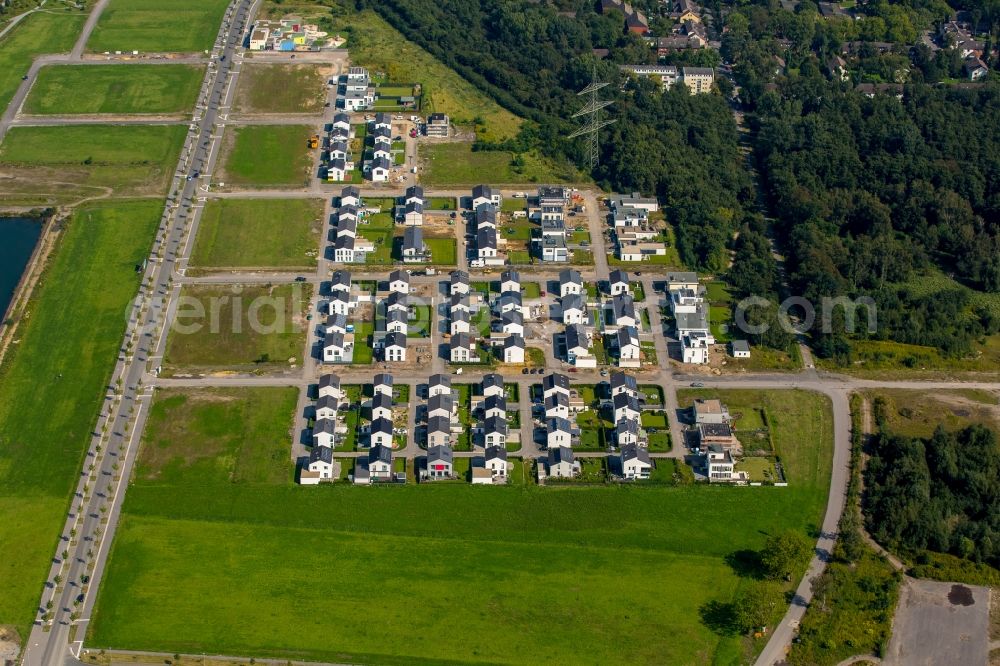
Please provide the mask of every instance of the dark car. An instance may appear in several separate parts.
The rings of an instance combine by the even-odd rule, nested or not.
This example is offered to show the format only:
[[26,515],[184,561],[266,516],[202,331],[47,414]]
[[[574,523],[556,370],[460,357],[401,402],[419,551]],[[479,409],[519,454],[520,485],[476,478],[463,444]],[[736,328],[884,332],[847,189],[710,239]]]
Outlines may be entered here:
[[295,278],[295,282],[306,282],[306,278],[303,276],[298,276]]

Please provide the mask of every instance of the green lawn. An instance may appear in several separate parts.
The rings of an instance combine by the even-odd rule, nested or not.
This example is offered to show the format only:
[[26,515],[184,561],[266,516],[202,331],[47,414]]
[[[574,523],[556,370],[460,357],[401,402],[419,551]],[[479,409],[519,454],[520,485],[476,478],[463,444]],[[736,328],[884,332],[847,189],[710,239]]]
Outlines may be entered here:
[[1000,410],[996,409],[1000,401],[1000,392],[973,389],[924,391],[897,389],[870,389],[864,393],[872,401],[879,399],[884,401],[884,412],[887,422],[887,429],[894,434],[910,437],[930,438],[938,426],[943,426],[949,430],[958,430],[974,424],[987,425],[1000,433]]
[[21,77],[27,74],[31,64],[36,56],[41,54],[70,52],[81,30],[87,15],[82,12],[64,12],[54,13],[42,12],[33,14],[24,19],[0,41],[0,109],[6,109],[11,99],[22,82]]
[[129,65],[48,66],[41,69],[24,106],[24,111],[29,114],[62,115],[87,114],[176,114],[190,112],[194,108],[204,73],[202,66],[133,64]]
[[[124,330],[126,308],[138,290],[139,278],[134,269],[148,253],[163,208],[162,200],[100,202],[79,208],[72,217],[28,306],[28,315],[17,328],[18,343],[10,347],[0,370],[0,577],[5,581],[0,600],[0,624],[12,624],[26,638],[65,516],[70,494],[76,483],[84,451],[97,418]],[[44,386],[44,409],[38,392]]]
[[170,0],[169,4],[154,0],[112,0],[103,12],[87,44],[87,50],[94,52],[114,51],[169,52],[193,52],[211,49],[219,30],[228,0]]
[[324,201],[320,199],[212,199],[207,202],[200,222],[191,264],[196,267],[228,268],[235,267],[311,268],[316,266],[320,237],[323,226]]
[[248,62],[241,71],[233,109],[238,113],[253,114],[274,114],[319,113],[323,110],[327,92],[326,81],[333,72],[331,67],[311,64],[264,64]]
[[233,141],[225,149],[223,173],[218,179],[229,185],[255,188],[294,187],[304,187],[309,183],[312,158],[306,142],[315,131],[313,127],[301,125],[257,125],[235,127]]
[[0,189],[0,201],[49,203],[110,194],[163,196],[167,188],[188,128],[182,125],[129,126],[125,125],[73,125],[54,126],[12,127],[0,148],[0,167],[9,178]]
[[456,265],[457,259],[457,243],[455,238],[425,238],[424,242],[428,247],[431,253],[431,262],[434,264],[452,266]]
[[431,197],[427,199],[426,210],[432,210],[453,211],[457,209],[456,199],[452,197]]
[[524,299],[531,299],[540,298],[541,292],[541,288],[538,282],[529,281],[522,283],[522,294]]
[[311,286],[295,283],[275,286],[263,285],[187,286],[182,291],[176,322],[169,334],[164,364],[169,370],[204,371],[227,369],[286,369],[291,365],[301,365],[305,341],[305,315],[311,292]]
[[[283,483],[290,479],[289,452],[293,419],[299,392],[296,387],[249,388],[158,389],[142,439],[138,466],[135,471],[135,480],[173,483],[185,480],[189,482],[202,476],[208,484],[221,472],[236,483]],[[254,448],[253,454],[243,454],[245,448]]]
[[514,154],[502,151],[473,151],[470,143],[441,143],[421,146],[420,155],[425,167],[421,179],[426,185],[473,185],[482,181],[484,173],[490,175],[490,182],[497,185],[508,184],[551,183],[561,182],[580,183],[588,179],[569,164],[559,165],[533,154],[524,154],[526,165],[517,170],[512,165]]
[[355,321],[355,344],[352,364],[371,364],[373,361],[373,342],[372,338],[374,331],[374,322],[370,321]]
[[[130,490],[91,628],[90,646],[160,650],[165,652],[238,654],[346,662],[391,663],[440,661],[510,663],[687,663],[720,660],[729,664],[740,651],[740,638],[711,629],[701,619],[713,602],[728,603],[745,580],[725,560],[736,551],[760,548],[768,534],[787,528],[804,530],[820,521],[825,490],[819,487],[755,488],[749,502],[746,488],[638,486],[538,487],[530,485],[483,489],[447,484],[374,488],[331,486],[303,489],[287,483],[233,482],[224,468],[177,479],[138,479]],[[238,455],[270,457],[270,444],[251,440]],[[323,586],[303,585],[303,572],[324,570]],[[636,577],[619,575],[623,555],[644,573]],[[461,625],[463,640],[440,641],[436,637]],[[375,577],[381,584],[358,589],[360,579]],[[502,584],[484,584],[484,573],[498,576]],[[698,506],[702,520],[690,521],[690,506]],[[420,599],[421,613],[413,613],[413,598]],[[553,623],[574,631],[553,633]]]

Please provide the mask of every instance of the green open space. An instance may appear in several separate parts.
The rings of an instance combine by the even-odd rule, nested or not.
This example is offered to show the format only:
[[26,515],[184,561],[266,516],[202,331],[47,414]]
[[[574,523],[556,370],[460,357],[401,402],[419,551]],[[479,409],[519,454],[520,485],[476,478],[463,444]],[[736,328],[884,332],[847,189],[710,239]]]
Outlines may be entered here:
[[127,306],[137,292],[140,279],[134,268],[147,256],[163,207],[162,200],[97,202],[76,209],[66,226],[24,313],[15,311],[17,343],[8,348],[0,372],[0,576],[5,581],[0,600],[0,625],[14,625],[24,639],[33,619],[67,509],[104,396],[124,332]]
[[189,112],[194,108],[204,73],[204,67],[189,65],[166,65],[130,64],[126,65],[63,65],[47,66],[41,69],[24,106],[25,113],[44,115],[106,114],[176,114]]
[[165,373],[180,371],[191,372],[221,370],[263,370],[285,368],[301,364],[305,340],[306,314],[312,289],[311,285],[297,283],[280,285],[189,285],[182,290],[175,323],[169,333],[164,361]]
[[976,424],[986,425],[1000,432],[1000,391],[976,389],[939,390],[931,391],[896,389],[870,389],[864,393],[871,401],[879,400],[885,403],[880,412],[885,416],[887,429],[895,434],[910,437],[930,438],[939,424],[949,430],[957,430]]
[[959,357],[945,355],[937,348],[903,343],[887,340],[850,340],[852,363],[847,366],[838,365],[834,360],[815,357],[817,367],[838,372],[844,372],[862,377],[883,378],[904,377],[908,378],[949,376],[955,372],[969,372],[997,374],[1000,367],[1000,335],[993,335],[973,343],[971,354]]
[[456,265],[457,259],[457,242],[455,238],[425,238],[424,241],[431,253],[431,263],[441,265],[448,265],[452,266]]
[[86,14],[79,12],[62,12],[58,13],[36,12],[23,19],[0,40],[0,109],[6,109],[36,56],[51,53],[62,53],[71,51],[86,19]]
[[290,114],[322,112],[326,98],[326,80],[336,71],[328,65],[306,64],[262,64],[247,62],[241,70],[237,92],[233,107],[238,114]]
[[226,141],[221,161],[224,165],[219,180],[227,185],[252,188],[305,187],[309,182],[312,159],[306,142],[314,132],[314,128],[302,125],[250,125],[234,128],[232,139]]
[[7,177],[0,192],[0,201],[12,204],[49,204],[114,194],[121,196],[161,196],[165,194],[188,128],[182,125],[82,125],[12,127],[0,148],[0,164]]
[[219,31],[228,0],[170,0],[169,4],[156,0],[112,0],[103,11],[87,44],[87,49],[92,52],[117,51],[163,52],[193,52],[211,49]]
[[247,267],[280,268],[309,268],[316,267],[320,237],[323,226],[324,201],[320,199],[230,199],[209,199],[204,209],[199,226],[191,264],[195,267],[226,268]]
[[538,183],[585,183],[588,179],[570,164],[558,164],[532,153],[522,154],[524,166],[514,167],[514,154],[506,151],[473,151],[470,143],[440,143],[421,146],[420,155],[424,165],[421,179],[425,184],[437,186],[450,185],[474,185],[481,182],[484,174],[490,174],[490,182],[496,185]]
[[[90,646],[191,653],[242,654],[339,662],[400,663],[406,661],[497,662],[543,661],[555,663],[649,663],[734,662],[743,651],[743,638],[702,619],[752,581],[734,563],[736,552],[760,548],[767,536],[790,528],[805,533],[819,525],[825,503],[832,443],[828,405],[806,393],[790,391],[794,417],[814,423],[813,438],[790,435],[784,442],[789,473],[800,481],[788,488],[643,485],[627,487],[596,485],[539,488],[529,483],[481,492],[464,484],[429,484],[367,488],[334,485],[302,489],[289,482],[234,482],[223,469],[212,470],[213,477],[138,479],[130,490],[90,630]],[[240,449],[239,456],[268,456],[270,447],[251,442]],[[622,555],[645,573],[638,577],[620,576]],[[438,641],[441,631],[452,631],[457,622],[464,628],[462,641]],[[324,586],[304,585],[303,575],[324,570]],[[552,625],[574,627],[570,632],[552,634]],[[689,507],[699,506],[699,521],[691,521]],[[420,598],[422,613],[412,613],[412,599]],[[359,579],[380,581],[359,590]]]
[[[281,483],[290,479],[289,448],[293,418],[299,392],[296,387],[243,387],[237,389],[215,388],[189,389],[157,389],[141,443],[141,451],[134,478],[149,481],[174,482],[185,479],[189,482],[203,476],[209,484],[220,472],[236,483]],[[247,446],[256,449],[252,455],[242,453]]]
[[427,204],[424,210],[435,210],[452,211],[457,210],[457,205],[455,197],[431,197],[426,200]]
[[366,321],[355,321],[355,343],[352,364],[371,364],[373,361],[373,344],[374,322],[370,320]]

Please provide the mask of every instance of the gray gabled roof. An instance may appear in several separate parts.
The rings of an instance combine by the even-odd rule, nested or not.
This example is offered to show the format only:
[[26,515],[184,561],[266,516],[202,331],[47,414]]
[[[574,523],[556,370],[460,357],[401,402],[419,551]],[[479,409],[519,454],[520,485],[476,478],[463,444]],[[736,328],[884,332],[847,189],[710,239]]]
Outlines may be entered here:
[[457,270],[452,272],[450,276],[450,280],[451,284],[463,284],[468,285],[470,280],[469,275],[466,271]]
[[609,277],[609,284],[615,284],[620,283],[629,284],[629,278],[627,272],[623,270],[619,269],[615,269],[610,272]]
[[497,235],[495,229],[487,227],[480,229],[477,233],[477,248],[491,248],[495,249],[497,246]]
[[583,281],[580,272],[574,269],[565,269],[559,272],[559,281],[561,285],[568,284],[575,284],[582,285]]
[[473,339],[469,333],[461,332],[452,336],[450,340],[450,349],[465,348],[472,349],[474,345]]
[[496,387],[503,388],[504,386],[504,380],[503,376],[497,373],[489,373],[484,376],[481,383],[484,391],[488,388]]
[[394,309],[387,312],[385,317],[386,325],[400,321],[408,324],[409,316],[407,312],[398,309]]
[[407,336],[400,332],[389,332],[384,339],[384,348],[395,347],[401,347],[405,349],[407,345]]
[[548,449],[548,461],[549,465],[559,464],[564,462],[571,464],[575,461],[575,457],[571,448],[561,446]]
[[639,342],[637,330],[632,326],[623,326],[617,330],[617,342],[620,348],[626,345],[633,344],[638,345]]
[[383,157],[379,157],[374,159],[372,163],[372,169],[381,168],[385,170],[389,170],[392,166],[388,159]]
[[520,307],[523,303],[521,291],[507,291],[502,293],[498,301],[499,308],[508,304],[512,304]]
[[638,434],[640,427],[638,419],[622,418],[616,424],[616,433],[620,434],[627,433]]
[[403,251],[410,249],[420,252],[423,251],[424,245],[422,238],[422,228],[418,226],[407,226],[404,232],[403,243]]
[[628,407],[639,413],[640,409],[637,397],[628,393],[619,393],[613,397],[612,401],[614,410],[621,408]]
[[451,423],[449,418],[441,416],[435,416],[428,419],[427,429],[428,433],[444,433],[450,435]]
[[332,331],[327,331],[324,337],[324,347],[337,347],[343,349],[344,347],[344,336],[341,332],[330,330]]
[[564,335],[567,349],[582,348],[588,348],[588,343],[585,330],[580,324],[571,324],[566,327]]
[[508,457],[506,447],[497,445],[493,445],[486,448],[484,452],[484,459],[488,461],[496,459],[506,461]]
[[411,201],[405,205],[404,210],[404,214],[415,212],[423,214],[423,205],[421,202]]
[[487,397],[483,402],[484,413],[494,409],[498,409],[502,411],[506,410],[506,398],[502,395],[492,395]]
[[514,309],[502,313],[501,318],[501,325],[505,325],[509,323],[515,323],[523,326],[523,315],[520,310]]
[[336,238],[335,244],[335,249],[353,249],[355,245],[355,237],[348,235],[341,235]]
[[563,406],[568,409],[569,403],[569,398],[565,393],[557,392],[549,395],[544,401],[544,409],[547,411],[552,408]]
[[371,423],[371,427],[370,429],[372,434],[380,433],[392,435],[393,429],[393,422],[383,417],[375,418]]
[[342,270],[337,270],[333,272],[331,281],[333,285],[341,285],[346,286],[349,288],[351,284],[351,275],[350,271]]
[[636,377],[623,372],[613,372],[611,376],[610,383],[612,390],[623,386],[631,391],[636,391],[638,390]]
[[483,206],[476,210],[476,222],[477,228],[487,222],[493,224],[495,227],[497,220],[497,216],[496,211],[491,207]]
[[344,198],[351,197],[360,199],[360,188],[355,185],[348,185],[342,189],[341,196],[342,200]]
[[407,307],[408,305],[408,294],[396,291],[393,291],[386,297],[385,302],[387,311],[389,307],[398,304]]
[[372,399],[371,406],[372,410],[379,408],[386,408],[391,410],[393,406],[393,398],[389,395],[380,391],[374,395]]
[[450,389],[451,385],[451,376],[448,374],[439,373],[430,376],[428,384],[431,386],[444,386]]
[[473,187],[472,194],[473,199],[482,197],[491,198],[494,193],[492,186],[480,184]]
[[432,396],[428,399],[428,413],[439,410],[443,410],[451,414],[454,409],[454,400],[451,393],[440,393]]
[[520,275],[518,271],[513,269],[504,270],[501,274],[501,283],[509,281],[512,281],[520,284]]
[[546,429],[548,433],[557,432],[555,431],[564,432],[570,435],[572,432],[572,424],[568,419],[560,417],[546,419]]
[[329,419],[322,419],[315,422],[312,432],[314,436],[321,433],[333,435],[335,434],[336,424],[335,420]]
[[750,351],[750,347],[749,343],[745,340],[732,340],[731,344],[733,351],[743,351],[748,352]]
[[396,269],[391,272],[389,276],[389,282],[402,281],[409,284],[410,280],[410,272],[406,270],[400,269]]
[[565,312],[572,310],[584,311],[585,305],[583,298],[580,294],[568,294],[561,298],[561,303],[562,311]]
[[504,346],[505,350],[506,349],[517,347],[518,348],[525,348],[525,341],[523,337],[519,334],[509,334],[505,339]]
[[394,382],[392,374],[388,373],[379,373],[374,375],[373,384],[377,387],[382,385],[386,385],[392,387]]
[[339,376],[331,373],[320,375],[318,386],[319,389],[330,388],[339,389],[341,386],[341,380]]
[[457,321],[463,321],[467,322],[471,321],[471,315],[469,311],[462,309],[459,309],[450,311],[450,318],[453,323]]
[[424,188],[419,185],[411,185],[406,189],[405,194],[405,198],[417,197],[423,199],[424,195]]
[[332,409],[336,411],[339,407],[339,403],[338,399],[330,395],[323,395],[318,398],[316,404],[316,409],[317,411],[321,409],[328,408]]
[[311,463],[319,462],[321,461],[328,464],[332,464],[333,458],[333,452],[332,448],[324,446],[317,446],[311,450],[309,459]]
[[621,457],[623,461],[638,460],[647,464],[650,464],[650,458],[648,450],[634,444],[630,444],[621,447]]
[[636,320],[636,313],[633,300],[631,296],[627,294],[620,294],[612,297],[612,305],[613,315],[616,322],[620,319],[626,316]]
[[484,422],[483,427],[485,434],[501,434],[505,436],[507,435],[507,423],[505,418],[494,416],[487,418]]
[[444,445],[436,445],[428,448],[427,453],[427,458],[428,462],[446,462],[450,464],[453,462],[453,450],[450,446]]
[[546,392],[553,388],[559,388],[568,392],[570,385],[569,380],[567,376],[559,373],[552,373],[543,377],[543,391]]
[[388,464],[392,463],[392,449],[382,444],[370,448],[368,457],[369,463],[380,461]]
[[469,298],[467,294],[456,293],[451,295],[450,300],[450,309],[454,310],[458,306],[469,310]]

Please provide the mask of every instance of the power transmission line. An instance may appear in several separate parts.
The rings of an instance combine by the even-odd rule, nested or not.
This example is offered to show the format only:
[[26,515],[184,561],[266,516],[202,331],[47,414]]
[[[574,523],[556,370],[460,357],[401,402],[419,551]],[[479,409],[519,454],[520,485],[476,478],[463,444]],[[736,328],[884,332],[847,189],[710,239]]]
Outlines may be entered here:
[[580,96],[589,95],[589,100],[583,108],[574,114],[572,118],[586,117],[585,124],[579,129],[569,135],[570,139],[586,135],[588,136],[590,165],[592,170],[599,162],[599,130],[615,122],[615,119],[601,120],[601,110],[614,102],[600,99],[598,92],[610,83],[597,81],[597,69],[595,64],[593,69],[592,80],[588,86],[576,94]]

